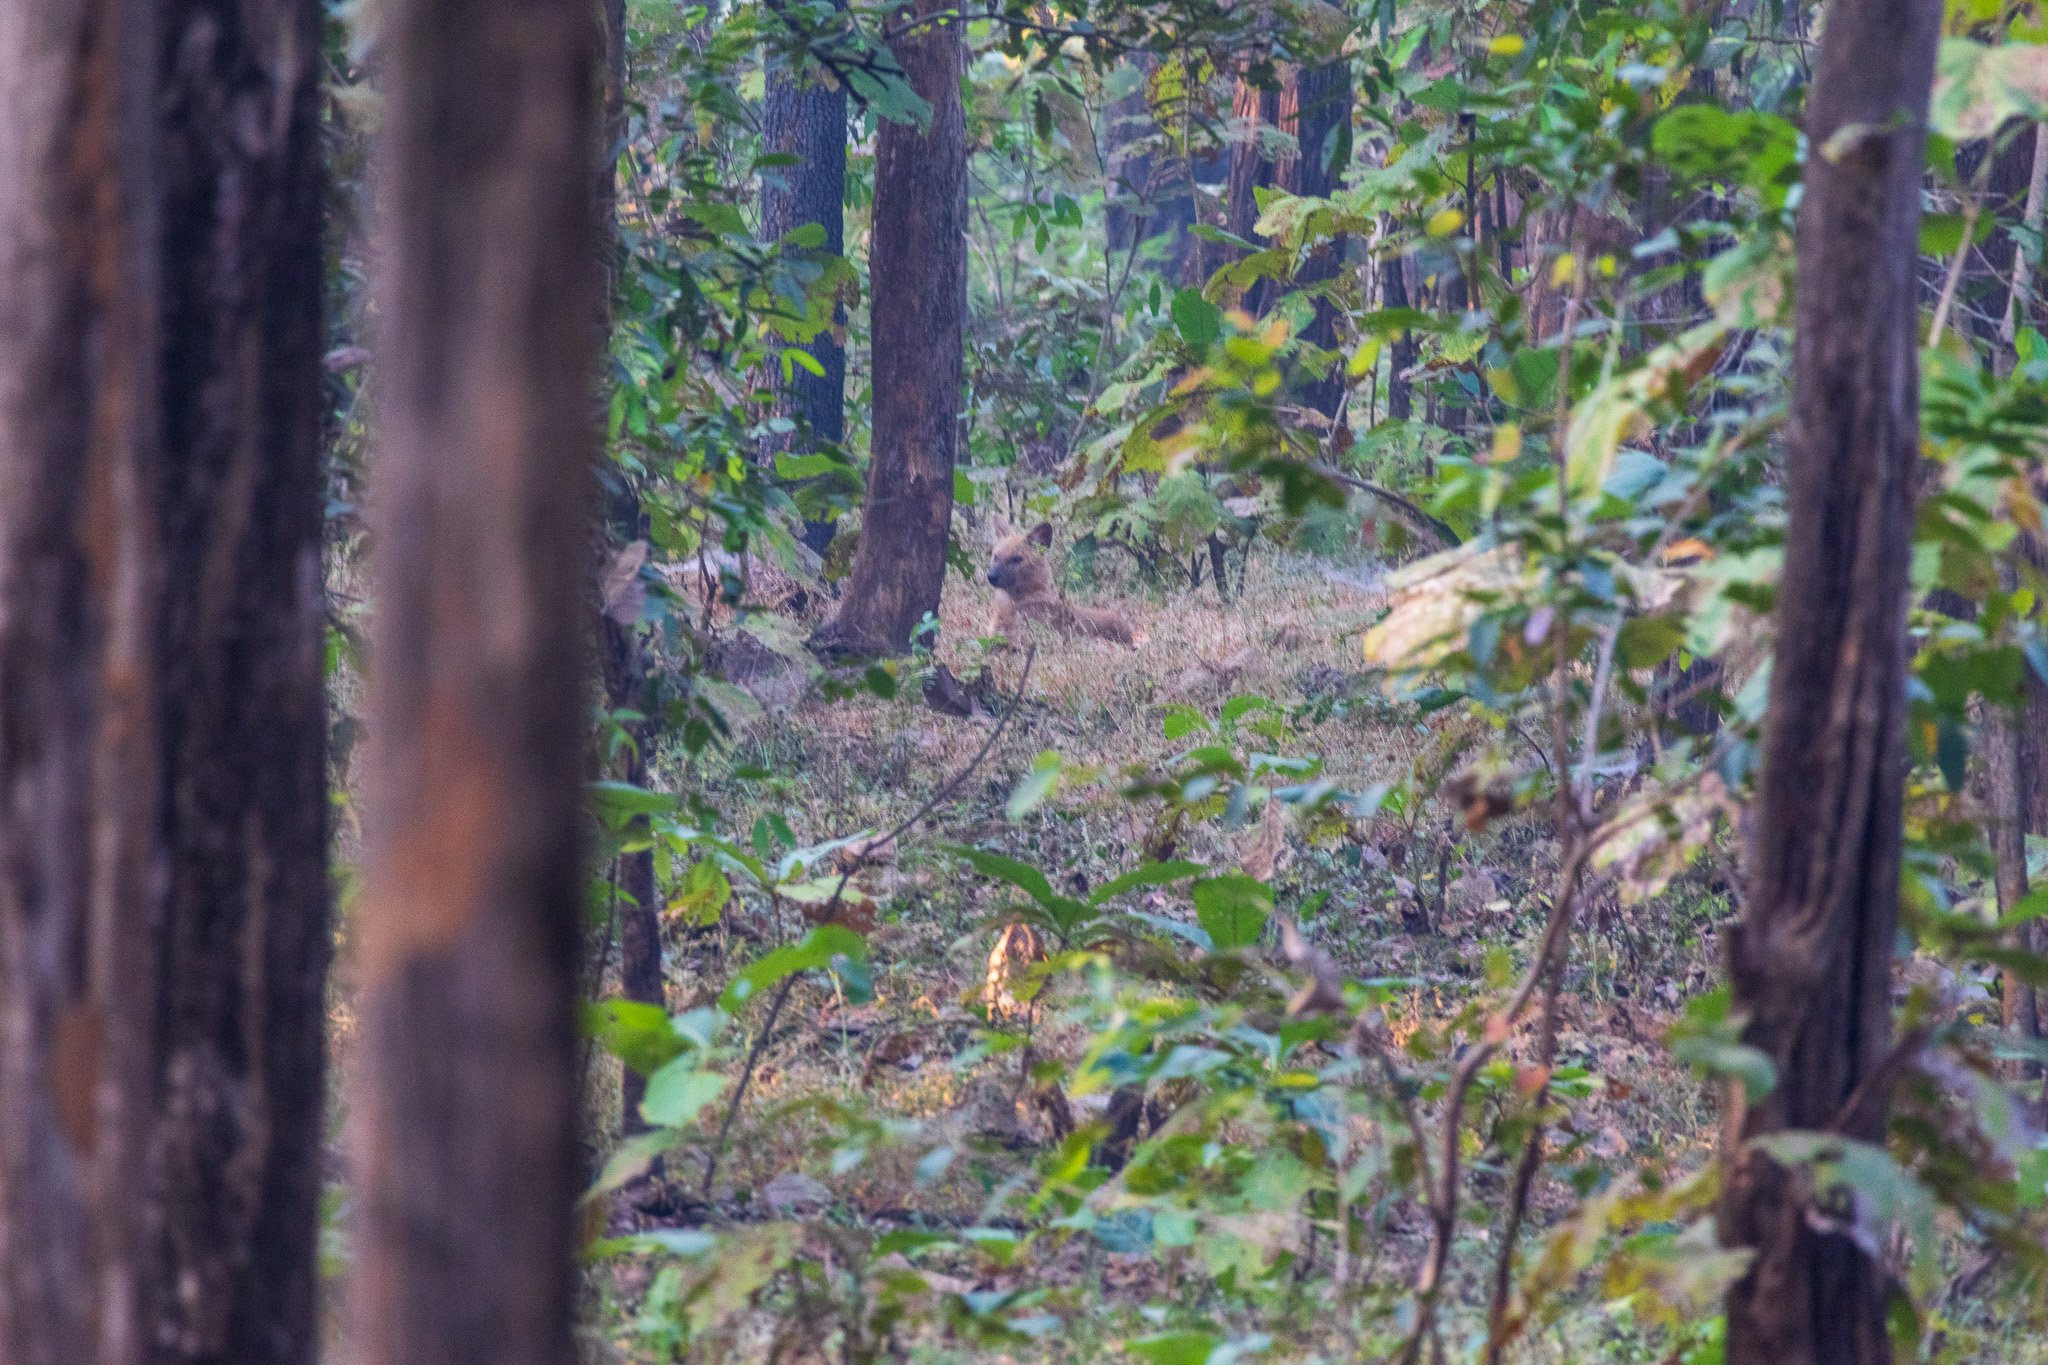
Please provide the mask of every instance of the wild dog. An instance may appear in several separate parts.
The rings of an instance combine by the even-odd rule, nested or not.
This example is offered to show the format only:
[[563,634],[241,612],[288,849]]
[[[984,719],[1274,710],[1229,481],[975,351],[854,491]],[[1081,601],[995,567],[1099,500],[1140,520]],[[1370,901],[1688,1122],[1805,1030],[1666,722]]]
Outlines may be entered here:
[[1071,604],[1061,597],[1054,586],[1051,566],[1044,553],[1053,541],[1051,524],[1042,521],[1028,533],[1020,533],[998,521],[999,538],[994,547],[986,579],[999,593],[993,633],[1015,639],[1023,634],[1028,621],[1040,621],[1068,634],[1086,634],[1132,647],[1142,642],[1142,636],[1119,611]]

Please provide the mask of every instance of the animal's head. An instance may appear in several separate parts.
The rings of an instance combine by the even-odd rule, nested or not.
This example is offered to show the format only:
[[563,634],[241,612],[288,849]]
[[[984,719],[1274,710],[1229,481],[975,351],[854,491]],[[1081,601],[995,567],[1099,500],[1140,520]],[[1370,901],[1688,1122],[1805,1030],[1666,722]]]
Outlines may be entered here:
[[987,577],[992,586],[1014,595],[1027,595],[1050,590],[1052,581],[1051,569],[1044,552],[1051,545],[1052,529],[1049,523],[1041,522],[1027,533],[1019,533],[999,519],[996,526],[998,538],[994,546]]

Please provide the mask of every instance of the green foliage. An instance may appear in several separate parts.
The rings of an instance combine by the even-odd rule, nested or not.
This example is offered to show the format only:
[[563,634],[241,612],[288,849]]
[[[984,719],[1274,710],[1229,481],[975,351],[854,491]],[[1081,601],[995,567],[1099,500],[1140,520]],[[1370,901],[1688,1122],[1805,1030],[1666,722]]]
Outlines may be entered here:
[[[1495,1318],[1509,1358],[1552,1336],[1585,1359],[1719,1361],[1718,1301],[1743,1264],[1716,1239],[1716,1172],[1699,1143],[1618,1138],[1605,1114],[1641,1077],[1556,1023],[1600,996],[1589,954],[1640,916],[1716,928],[1756,761],[1785,528],[1782,458],[1791,347],[1791,235],[1809,149],[1799,131],[1805,45],[1708,8],[1622,3],[1342,7],[1000,2],[966,24],[976,179],[962,503],[1063,517],[1105,573],[1114,550],[1157,587],[1196,582],[1256,547],[1366,520],[1397,567],[1361,643],[1369,674],[1317,711],[1252,694],[1201,707],[1164,694],[1151,714],[1173,753],[1104,784],[1053,748],[911,872],[917,916],[961,910],[1039,931],[1029,1023],[971,1014],[967,1043],[930,1042],[926,1067],[956,1078],[998,1064],[1073,1101],[1073,1129],[999,1154],[941,1116],[865,1094],[749,1094],[779,1003],[837,1008],[888,995],[863,930],[885,917],[853,838],[806,846],[774,807],[739,834],[712,805],[609,782],[591,789],[602,853],[655,850],[664,913],[697,953],[744,925],[763,940],[682,1015],[612,1000],[590,1010],[591,1037],[647,1081],[644,1136],[619,1145],[592,1197],[717,1154],[731,1134],[804,1132],[803,1178],[696,1209],[704,1224],[597,1240],[592,1257],[647,1266],[628,1334],[653,1359],[731,1354],[765,1320],[778,1351],[880,1360],[931,1352],[1215,1362],[1480,1352]],[[2048,439],[2048,340],[1959,322],[1922,357],[1926,481],[1914,543],[1906,918],[1895,1124],[1883,1144],[1784,1132],[1759,1145],[1813,1190],[1811,1216],[1899,1259],[1916,1310],[1899,1320],[1915,1351],[1953,1329],[1947,1271],[1979,1255],[2039,1292],[2043,1169],[2006,1073],[2044,1057],[1997,1018],[2001,979],[2048,983],[2026,931],[2048,899],[1996,910],[1978,779],[1987,727],[2048,673],[2038,620],[2048,583],[2014,545],[2042,527],[2032,468]],[[855,500],[867,433],[797,455],[771,393],[835,329],[865,384],[858,259],[824,259],[813,236],[758,242],[733,188],[767,174],[748,101],[766,46],[845,81],[866,119],[919,119],[882,40],[900,13],[812,1],[715,17],[688,39],[649,20],[634,54],[644,98],[621,163],[650,186],[625,221],[607,480],[645,515],[635,628],[664,662],[610,733],[622,747],[649,721],[687,774],[733,736],[711,672],[711,614],[660,573],[713,548],[802,569],[796,525]],[[2035,117],[2039,49],[2002,39],[1988,13],[1944,46],[1924,252],[1961,261],[2000,242],[2038,253],[2038,236],[1963,171],[2009,116]],[[1323,197],[1263,186],[1249,239],[1215,225],[1233,93],[1341,52],[1359,86],[1345,175]],[[1372,841],[1391,828],[1414,861],[1379,873],[1417,907],[1427,851],[1484,847],[1526,867],[1509,911],[1425,972],[1378,975],[1336,950]],[[1684,1006],[1649,1038],[1716,1095],[1759,1103],[1781,1082],[1722,989],[1629,979],[1628,1010]],[[1123,872],[1096,885],[1024,846],[1086,790],[1125,817]],[[1109,218],[1164,209],[1139,161],[1199,181],[1201,280],[1167,242],[1113,238]],[[1370,718],[1410,741],[1359,791],[1300,748],[1308,724]],[[894,1162],[946,1217],[864,1218],[837,1185]],[[1267,824],[1303,846],[1299,875],[1253,866]],[[1108,1266],[1143,1265],[1157,1286],[1110,1306]],[[856,155],[848,205],[858,229],[871,168]],[[1344,405],[1332,416],[1303,400],[1334,377]],[[1525,1160],[1534,1212],[1508,1213]],[[864,690],[893,700],[899,675],[880,669]]]

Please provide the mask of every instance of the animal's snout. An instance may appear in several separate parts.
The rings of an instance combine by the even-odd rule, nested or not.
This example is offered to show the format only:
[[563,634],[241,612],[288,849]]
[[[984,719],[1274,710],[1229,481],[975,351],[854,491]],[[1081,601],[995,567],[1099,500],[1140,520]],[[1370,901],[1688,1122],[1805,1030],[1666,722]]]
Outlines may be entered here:
[[1003,582],[999,569],[991,568],[987,574],[987,581],[993,586],[999,588],[1003,587]]

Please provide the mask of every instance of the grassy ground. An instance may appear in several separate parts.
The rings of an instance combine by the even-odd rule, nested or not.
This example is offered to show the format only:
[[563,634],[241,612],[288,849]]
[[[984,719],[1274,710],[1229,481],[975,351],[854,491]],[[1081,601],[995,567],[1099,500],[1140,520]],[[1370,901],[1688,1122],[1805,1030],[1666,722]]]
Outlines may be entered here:
[[[1185,704],[1212,716],[1234,695],[1270,697],[1285,722],[1253,746],[1321,760],[1326,778],[1355,791],[1399,776],[1455,740],[1443,715],[1430,723],[1386,701],[1359,671],[1356,637],[1380,607],[1372,566],[1270,557],[1254,560],[1244,590],[1223,602],[1209,589],[1166,596],[1095,594],[1139,619],[1151,641],[1138,649],[1042,634],[1028,679],[1020,651],[993,651],[977,638],[994,612],[985,586],[949,579],[939,660],[963,677],[987,668],[1001,697],[1021,693],[1023,705],[983,763],[884,864],[859,875],[879,905],[873,1002],[852,1006],[809,984],[799,987],[767,1042],[708,1208],[696,1201],[697,1171],[671,1172],[666,1189],[636,1189],[613,1212],[614,1231],[741,1217],[777,1179],[798,1172],[824,1178],[843,1217],[880,1223],[969,1224],[986,1212],[990,1191],[1027,1172],[1045,1137],[1014,1102],[1017,1059],[986,1052],[978,994],[1001,892],[934,848],[944,841],[991,847],[1059,873],[1078,891],[1142,862],[1151,820],[1122,795],[1127,771],[1162,763],[1190,742],[1165,738],[1166,707]],[[1408,979],[1393,1028],[1452,1013],[1475,991],[1487,950],[1504,945],[1521,960],[1540,924],[1555,854],[1541,827],[1514,820],[1473,837],[1434,808],[1314,837],[1293,827],[1274,884],[1278,906],[1354,975]],[[1577,1117],[1590,1150],[1616,1162],[1653,1151],[1678,1170],[1705,1159],[1714,1115],[1707,1095],[1657,1044],[1671,1013],[1716,975],[1713,923],[1725,908],[1701,874],[1646,909],[1602,901],[1576,947],[1562,1014],[1562,1059],[1628,1082],[1612,1085]],[[942,716],[907,685],[896,699],[810,700],[752,721],[728,750],[667,776],[704,792],[739,831],[770,812],[786,819],[801,844],[886,828],[921,804],[987,742],[994,718]],[[1044,1359],[1094,1359],[1173,1290],[1152,1260],[1076,1249],[1031,1272],[1089,1300],[1101,1336],[1062,1334]],[[875,1155],[835,1175],[822,1126],[805,1122],[792,1100],[845,1099],[867,1114],[916,1120],[978,1153],[937,1181],[920,1183],[912,1156]],[[677,1009],[712,1000],[734,966],[801,928],[768,920],[760,904],[735,904],[720,929],[674,940],[669,999]],[[1021,821],[1005,817],[1008,797],[1043,751],[1059,753],[1071,780]],[[1223,869],[1235,866],[1258,831],[1205,825],[1186,832],[1175,853]],[[1071,1059],[1086,1036],[1055,993],[1034,1042],[1042,1056]],[[1394,1220],[1378,1275],[1404,1276],[1420,1242],[1420,1220]],[[645,1283],[629,1269],[604,1284],[614,1330]],[[1565,1205],[1563,1189],[1538,1189],[1538,1216]],[[1164,893],[1150,907],[1167,916],[1186,914]],[[927,1359],[970,1358],[931,1344]],[[598,1333],[625,1350],[617,1330]]]

